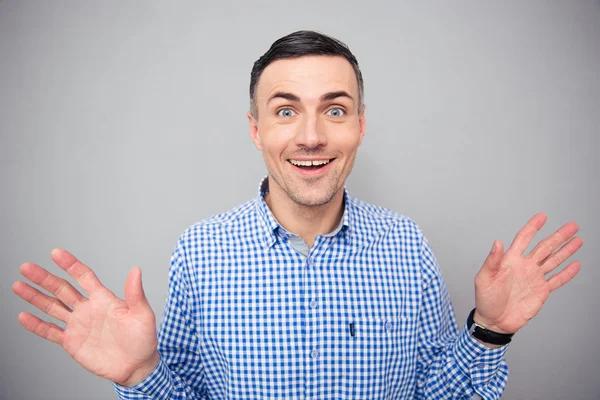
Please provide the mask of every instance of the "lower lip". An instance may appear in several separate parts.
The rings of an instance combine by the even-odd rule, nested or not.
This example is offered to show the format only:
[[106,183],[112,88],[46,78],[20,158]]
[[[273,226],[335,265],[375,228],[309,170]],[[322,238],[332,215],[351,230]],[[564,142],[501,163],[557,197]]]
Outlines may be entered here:
[[309,177],[309,178],[321,176],[325,174],[328,170],[333,162],[335,162],[335,159],[334,159],[325,165],[317,169],[303,169],[302,167],[298,167],[292,164],[288,161],[288,164],[298,173],[304,177]]

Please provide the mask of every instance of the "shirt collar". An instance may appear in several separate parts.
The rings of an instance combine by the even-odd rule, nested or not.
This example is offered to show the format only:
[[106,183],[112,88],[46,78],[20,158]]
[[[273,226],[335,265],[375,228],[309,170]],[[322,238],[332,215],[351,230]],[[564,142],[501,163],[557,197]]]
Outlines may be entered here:
[[[263,244],[267,247],[272,247],[277,239],[277,230],[286,231],[274,217],[263,196],[269,192],[268,175],[261,180],[258,189],[258,195],[256,201],[256,206],[261,222],[261,237]],[[351,244],[350,237],[350,228],[353,218],[352,216],[353,212],[352,207],[346,187],[344,187],[344,212],[342,217],[341,226],[333,236],[342,235],[347,245]]]

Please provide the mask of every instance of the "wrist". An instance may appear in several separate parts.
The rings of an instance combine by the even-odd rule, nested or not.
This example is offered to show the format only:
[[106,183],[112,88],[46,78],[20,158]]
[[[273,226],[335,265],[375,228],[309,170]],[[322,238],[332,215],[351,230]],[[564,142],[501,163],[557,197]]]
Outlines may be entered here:
[[142,366],[136,370],[123,382],[115,382],[122,386],[129,387],[134,386],[138,384],[142,381],[156,369],[156,367],[160,361],[160,357],[159,353],[155,351],[150,360]]
[[483,325],[485,322],[481,323],[481,317],[479,321],[475,321],[476,309],[473,309],[467,319],[467,327],[469,336],[470,336],[488,347],[493,348],[500,347],[507,344],[511,341],[513,334],[511,333],[507,333],[501,330],[497,331],[492,330],[489,326]]

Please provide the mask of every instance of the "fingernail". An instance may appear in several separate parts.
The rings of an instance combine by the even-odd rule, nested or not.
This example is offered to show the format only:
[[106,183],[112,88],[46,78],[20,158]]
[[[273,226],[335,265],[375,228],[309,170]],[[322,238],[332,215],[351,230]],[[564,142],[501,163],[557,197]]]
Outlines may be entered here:
[[491,251],[489,252],[491,253],[495,253],[495,247],[496,247],[495,245],[496,241],[494,241],[492,247]]

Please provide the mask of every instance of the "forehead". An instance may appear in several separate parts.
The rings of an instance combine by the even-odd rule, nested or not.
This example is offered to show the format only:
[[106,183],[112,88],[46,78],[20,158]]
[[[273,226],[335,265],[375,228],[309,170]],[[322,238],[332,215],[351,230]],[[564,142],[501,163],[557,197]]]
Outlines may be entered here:
[[318,98],[324,93],[343,90],[349,92],[356,100],[358,96],[358,85],[355,73],[350,63],[344,58],[340,56],[305,56],[296,58],[277,60],[267,66],[260,77],[257,87],[257,97],[260,102],[266,101],[272,93],[279,91],[290,92],[296,94],[302,99]]

